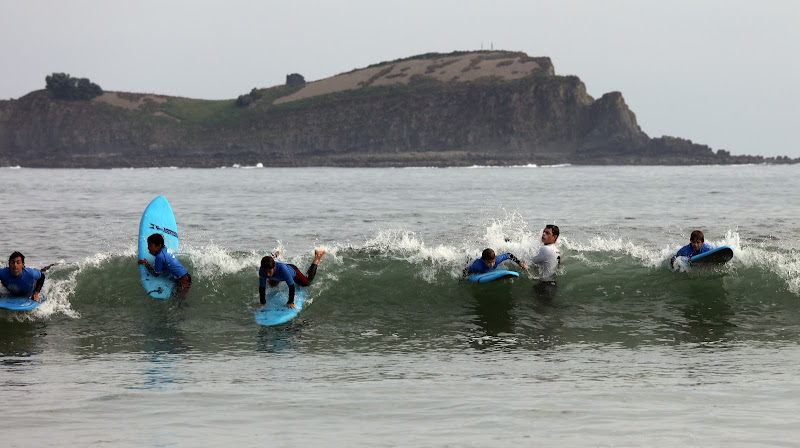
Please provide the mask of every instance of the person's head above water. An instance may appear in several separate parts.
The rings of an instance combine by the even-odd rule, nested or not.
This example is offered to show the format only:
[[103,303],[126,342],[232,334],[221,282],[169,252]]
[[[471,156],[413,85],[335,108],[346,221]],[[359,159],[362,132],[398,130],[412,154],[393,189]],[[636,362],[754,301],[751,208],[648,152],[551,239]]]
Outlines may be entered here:
[[486,248],[482,253],[481,259],[483,263],[483,264],[489,267],[493,267],[495,262],[496,256],[494,250],[490,248]]
[[154,233],[147,238],[148,250],[150,254],[155,255],[163,248],[165,244],[164,242],[163,235],[156,233]]
[[15,250],[9,257],[9,267],[13,276],[16,277],[21,274],[22,271],[25,266],[24,261],[25,258],[23,254]]
[[552,224],[546,225],[543,231],[541,239],[542,243],[546,245],[554,244],[558,238],[560,233],[558,226]]
[[690,236],[690,243],[694,251],[699,251],[704,243],[704,235],[702,231],[698,230],[694,230]]
[[268,276],[271,276],[273,271],[275,267],[275,262],[273,256],[264,256],[261,260],[261,268],[262,272]]

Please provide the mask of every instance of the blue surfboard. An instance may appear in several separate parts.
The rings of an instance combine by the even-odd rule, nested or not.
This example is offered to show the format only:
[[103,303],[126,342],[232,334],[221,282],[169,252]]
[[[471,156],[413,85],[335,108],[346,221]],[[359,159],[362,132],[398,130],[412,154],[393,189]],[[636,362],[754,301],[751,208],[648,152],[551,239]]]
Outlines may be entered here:
[[[145,259],[153,266],[155,257],[148,252],[147,238],[154,233],[159,233],[163,236],[166,247],[174,252],[178,247],[178,237],[176,221],[170,204],[164,196],[158,196],[151,201],[144,211],[140,223],[138,241],[138,260]],[[166,299],[171,296],[175,287],[175,282],[165,275],[157,276],[152,275],[144,265],[139,265],[140,281],[147,294],[156,299]]]
[[514,277],[519,277],[519,273],[514,271],[497,269],[495,270],[481,274],[474,274],[467,277],[467,280],[472,283],[484,283],[493,281],[505,278]]
[[733,258],[733,249],[726,245],[725,246],[721,246],[695,256],[691,257],[689,261],[691,265],[700,264],[723,264],[729,261]]
[[268,287],[266,297],[266,305],[255,310],[254,315],[256,323],[263,326],[271,326],[281,324],[289,321],[299,314],[303,308],[305,303],[306,293],[305,289],[296,285],[295,288],[295,298],[294,302],[298,309],[292,309],[285,306],[288,300],[288,287],[283,284],[281,286],[273,288]]
[[[0,309],[16,310],[21,311],[26,311],[34,309],[40,305],[41,303],[34,300],[28,297],[20,296],[4,296],[0,298]],[[40,292],[40,298],[41,302],[45,302],[45,297],[43,293]]]

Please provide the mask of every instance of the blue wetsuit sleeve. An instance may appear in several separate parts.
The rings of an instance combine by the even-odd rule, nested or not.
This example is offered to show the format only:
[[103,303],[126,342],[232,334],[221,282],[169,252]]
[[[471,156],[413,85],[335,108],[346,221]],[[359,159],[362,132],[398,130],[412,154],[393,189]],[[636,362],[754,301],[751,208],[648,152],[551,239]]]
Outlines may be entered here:
[[671,257],[670,262],[670,267],[672,267],[674,266],[674,262],[678,257],[682,256],[681,254],[685,247],[683,247],[680,249]]
[[261,268],[258,269],[259,283],[259,287],[266,287],[267,279],[266,275],[264,273]]
[[678,257],[687,257],[691,255],[692,251],[691,244],[685,246],[678,250],[676,254],[672,257],[673,260]]
[[162,250],[158,253],[155,256],[152,273],[158,277],[161,273],[163,268],[164,262],[164,248],[162,248]]
[[7,287],[8,285],[8,280],[10,276],[10,269],[8,268],[0,268],[0,282],[3,286]]
[[483,267],[482,260],[479,258],[474,260],[464,268],[461,276],[466,277],[474,273],[481,273],[482,267]]
[[[295,272],[293,268],[283,263],[281,266],[282,267],[281,276],[283,281],[285,281],[290,288],[290,292],[294,284],[294,280]],[[291,293],[291,297],[293,298],[293,293]]]

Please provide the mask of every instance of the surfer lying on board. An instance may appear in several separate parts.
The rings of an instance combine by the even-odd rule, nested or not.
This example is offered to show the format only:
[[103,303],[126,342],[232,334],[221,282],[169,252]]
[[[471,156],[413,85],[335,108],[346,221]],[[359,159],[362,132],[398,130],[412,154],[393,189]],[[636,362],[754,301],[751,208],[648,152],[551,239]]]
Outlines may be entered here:
[[704,235],[702,231],[698,230],[694,230],[690,236],[690,244],[683,247],[671,258],[670,264],[672,265],[677,257],[686,257],[690,260],[692,257],[711,250],[709,245],[704,243]]
[[192,283],[191,277],[185,269],[170,250],[165,247],[165,243],[162,235],[158,233],[154,233],[147,238],[148,250],[155,258],[153,267],[146,259],[139,260],[137,264],[144,265],[154,276],[160,276],[163,271],[170,277],[176,280],[177,292],[179,297],[185,297]]
[[496,257],[494,250],[489,247],[482,252],[481,258],[476,259],[463,270],[462,277],[466,277],[473,274],[481,274],[495,270],[503,262],[509,259],[519,265],[523,269],[527,269],[526,265],[520,261],[517,257],[510,253],[506,253]]
[[530,261],[539,267],[540,280],[545,281],[551,281],[551,282],[560,261],[560,257],[555,245],[560,233],[558,226],[554,225],[546,225],[542,233],[541,240],[543,244],[536,256]]
[[31,298],[37,302],[41,302],[40,293],[45,279],[45,275],[41,271],[25,267],[24,260],[25,256],[16,250],[9,256],[9,267],[0,269],[0,283],[9,290],[11,296],[22,296]]
[[[286,306],[295,309],[298,307],[294,304],[295,292],[295,283],[301,286],[307,286],[314,280],[319,262],[326,251],[322,249],[316,249],[314,252],[314,258],[311,265],[304,275],[294,264],[287,264],[275,261],[272,256],[264,256],[261,260],[261,265],[258,271],[259,279],[259,290],[260,304],[266,305],[266,288],[267,282],[272,287],[276,286],[282,281],[287,283],[289,290],[288,300]],[[276,251],[275,258],[279,255],[281,251]]]

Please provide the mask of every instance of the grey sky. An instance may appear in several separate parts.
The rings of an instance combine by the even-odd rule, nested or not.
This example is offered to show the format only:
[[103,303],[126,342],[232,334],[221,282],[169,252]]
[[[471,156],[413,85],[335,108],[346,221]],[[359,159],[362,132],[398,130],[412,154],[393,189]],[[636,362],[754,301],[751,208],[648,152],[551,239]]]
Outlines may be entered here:
[[594,98],[610,91],[621,91],[643,130],[652,137],[677,136],[737,154],[784,155],[800,157],[797,135],[799,87],[800,2],[789,0],[556,0],[408,1],[352,0],[348,1],[146,0],[127,2],[112,0],[0,0],[0,99],[17,98],[44,87],[45,76],[56,71],[89,78],[106,90],[151,93],[209,99],[232,99],[254,88],[284,84],[286,73],[301,73],[309,82],[376,63],[424,53],[488,48],[522,51],[532,56],[551,56],[557,73],[578,75]]

